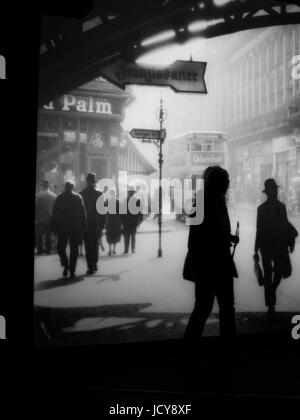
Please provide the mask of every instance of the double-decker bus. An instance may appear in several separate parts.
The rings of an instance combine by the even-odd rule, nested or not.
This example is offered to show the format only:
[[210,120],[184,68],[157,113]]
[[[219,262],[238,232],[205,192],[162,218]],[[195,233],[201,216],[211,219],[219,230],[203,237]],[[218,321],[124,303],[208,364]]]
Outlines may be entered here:
[[[171,179],[180,179],[182,186],[185,179],[193,179],[202,178],[203,171],[209,166],[215,165],[219,165],[223,167],[227,167],[227,146],[224,132],[216,131],[188,131],[175,136],[168,141],[168,174]],[[176,194],[173,187],[171,194],[171,200],[173,200],[173,206],[177,219],[185,219],[185,212],[179,210],[184,208],[183,202],[184,198],[182,195],[182,201],[178,202],[180,194]]]

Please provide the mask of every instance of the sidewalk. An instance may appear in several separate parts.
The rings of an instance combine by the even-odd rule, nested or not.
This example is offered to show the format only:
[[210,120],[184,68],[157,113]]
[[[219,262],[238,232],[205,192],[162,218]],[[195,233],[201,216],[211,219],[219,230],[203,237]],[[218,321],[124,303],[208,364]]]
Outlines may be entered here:
[[[137,235],[137,253],[127,255],[119,254],[115,256],[100,255],[98,273],[91,276],[86,275],[86,262],[84,257],[79,258],[76,279],[61,278],[62,271],[57,255],[35,257],[35,308],[49,319],[54,335],[54,345],[101,343],[152,340],[172,338],[181,338],[194,303],[194,283],[182,280],[182,269],[186,252],[188,232],[183,223],[183,228],[162,234],[163,258],[157,258],[158,236],[155,232]],[[271,323],[266,317],[262,289],[258,287],[253,271],[252,255],[249,251],[249,242],[254,240],[255,230],[242,225],[247,241],[241,241],[236,253],[236,261],[240,277],[235,282],[236,305],[238,329],[239,333],[274,330],[283,326],[290,328],[291,313],[299,311],[300,305],[300,287],[297,275],[300,269],[299,246],[295,251],[294,268],[295,275],[283,282],[278,291],[278,313]],[[219,333],[218,326],[217,305],[215,304],[213,313],[209,319],[204,335],[215,335]],[[120,243],[116,252],[122,252],[123,248]]]

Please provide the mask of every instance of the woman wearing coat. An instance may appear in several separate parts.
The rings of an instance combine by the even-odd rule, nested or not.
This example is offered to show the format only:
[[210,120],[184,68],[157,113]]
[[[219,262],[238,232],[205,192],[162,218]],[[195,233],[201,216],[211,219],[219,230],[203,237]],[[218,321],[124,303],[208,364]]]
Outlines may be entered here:
[[116,197],[116,192],[113,188],[109,192],[109,196],[106,204],[108,207],[106,223],[106,237],[109,247],[108,255],[116,255],[116,245],[121,241],[122,227],[121,218],[119,212],[119,208],[120,204]]
[[231,254],[231,246],[238,243],[239,237],[231,235],[230,223],[227,211],[225,196],[229,186],[229,176],[226,170],[218,166],[207,167],[204,173],[204,218],[202,223],[189,226],[188,252],[185,263],[183,277],[195,283],[195,305],[185,332],[185,339],[194,340],[202,335],[207,320],[212,311],[215,297],[217,298],[219,309],[220,335],[231,336],[236,335],[233,280],[238,275]]

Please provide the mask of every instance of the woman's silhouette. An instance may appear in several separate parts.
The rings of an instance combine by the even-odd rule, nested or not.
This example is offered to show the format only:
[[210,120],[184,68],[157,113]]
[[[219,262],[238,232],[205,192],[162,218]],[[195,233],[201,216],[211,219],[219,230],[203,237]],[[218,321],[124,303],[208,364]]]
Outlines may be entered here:
[[234,301],[233,278],[237,276],[236,268],[231,255],[230,248],[233,244],[238,244],[239,237],[231,235],[230,223],[227,211],[225,196],[229,186],[229,176],[227,171],[219,166],[211,166],[204,171],[204,218],[202,223],[198,225],[191,225],[188,242],[188,253],[184,267],[183,278],[195,282],[195,305],[185,332],[185,339],[191,340],[201,336],[207,319],[212,312],[215,296],[217,299],[219,307],[220,335],[232,336],[236,334]]

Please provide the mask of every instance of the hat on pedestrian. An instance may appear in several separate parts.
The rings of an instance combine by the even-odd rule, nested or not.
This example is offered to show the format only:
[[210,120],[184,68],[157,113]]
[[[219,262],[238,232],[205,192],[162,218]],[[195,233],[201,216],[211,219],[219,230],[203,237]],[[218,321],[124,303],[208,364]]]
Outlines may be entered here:
[[86,177],[86,180],[89,182],[96,184],[97,182],[96,177],[96,173],[88,173]]
[[128,188],[128,192],[136,192],[135,187],[133,185],[129,185]]
[[279,187],[276,182],[273,178],[268,178],[270,179],[265,180],[264,185],[265,189],[261,192],[266,193],[268,193],[266,192],[277,190]]
[[70,179],[66,181],[65,184],[65,190],[69,191],[73,189],[75,186],[75,182],[71,179]]
[[41,182],[41,186],[46,187],[50,186],[49,185],[49,181],[45,179],[44,178]]

